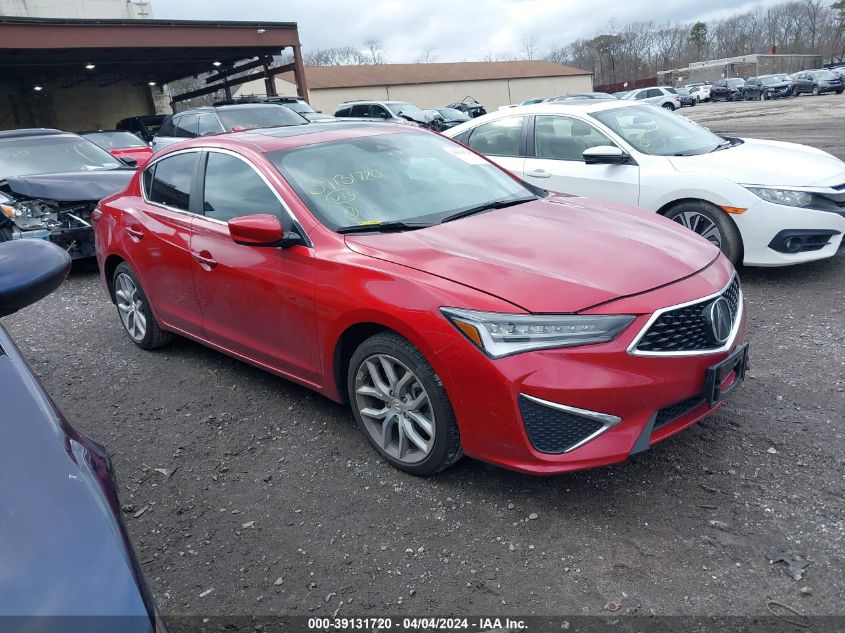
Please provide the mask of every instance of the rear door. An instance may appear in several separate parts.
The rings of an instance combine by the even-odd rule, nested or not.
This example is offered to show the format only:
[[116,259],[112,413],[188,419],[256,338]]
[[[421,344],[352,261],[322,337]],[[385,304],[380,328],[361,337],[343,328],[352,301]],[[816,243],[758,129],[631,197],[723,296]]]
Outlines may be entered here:
[[199,161],[200,151],[184,151],[167,156],[149,166],[142,174],[142,195],[136,207],[123,209],[123,247],[133,268],[138,275],[159,320],[166,325],[197,336],[202,334],[202,322],[193,281],[190,251],[190,236],[193,218],[190,212],[194,180]]
[[527,140],[527,117],[519,115],[502,118],[478,126],[472,129],[466,141],[466,145],[472,149],[486,156],[520,178],[524,178],[525,155]]
[[315,309],[315,271],[313,248],[305,246],[286,248],[237,245],[231,238],[227,223],[230,218],[260,213],[277,215],[283,223],[291,224],[290,215],[277,193],[257,167],[244,157],[227,151],[207,150],[200,166],[201,216],[196,218],[191,239],[192,269],[206,338],[213,343],[282,373],[311,382],[318,382],[320,374],[317,349]]
[[584,149],[600,146],[619,146],[591,124],[576,118],[559,115],[535,115],[529,126],[528,156],[525,160],[525,181],[553,191],[632,205],[637,205],[639,198],[639,165],[586,164],[583,157]]

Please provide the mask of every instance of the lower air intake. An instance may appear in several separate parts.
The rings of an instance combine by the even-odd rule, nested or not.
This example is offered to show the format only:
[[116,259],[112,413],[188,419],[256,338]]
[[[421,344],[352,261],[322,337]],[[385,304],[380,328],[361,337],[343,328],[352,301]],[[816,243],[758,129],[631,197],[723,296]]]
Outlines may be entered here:
[[601,422],[583,417],[575,414],[545,406],[520,395],[519,400],[519,406],[528,437],[531,443],[536,450],[543,453],[558,454],[568,451],[604,427]]

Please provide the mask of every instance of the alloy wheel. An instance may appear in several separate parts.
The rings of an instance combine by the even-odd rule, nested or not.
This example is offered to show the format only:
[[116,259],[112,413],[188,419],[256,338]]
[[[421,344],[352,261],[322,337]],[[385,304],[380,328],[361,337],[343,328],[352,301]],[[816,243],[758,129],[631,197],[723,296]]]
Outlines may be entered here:
[[134,341],[142,341],[146,335],[147,327],[147,321],[143,311],[143,302],[137,287],[131,277],[124,273],[120,273],[115,280],[115,294],[117,306],[121,320],[127,332]]
[[710,241],[721,249],[722,243],[722,235],[717,225],[709,218],[701,213],[690,211],[681,211],[672,217],[671,219]]
[[434,445],[435,437],[435,424],[434,413],[429,396],[419,379],[407,366],[396,358],[386,354],[372,354],[361,363],[355,375],[355,392],[356,404],[365,428],[373,440],[385,453],[405,464],[419,463],[429,455]]

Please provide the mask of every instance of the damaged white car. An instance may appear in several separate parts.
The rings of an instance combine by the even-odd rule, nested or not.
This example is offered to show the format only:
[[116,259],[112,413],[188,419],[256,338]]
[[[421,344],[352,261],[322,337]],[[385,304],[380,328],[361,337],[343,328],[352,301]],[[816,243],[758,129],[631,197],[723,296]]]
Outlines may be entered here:
[[77,135],[50,129],[24,129],[0,132],[0,242],[26,238],[45,239],[63,247],[74,259],[94,257],[94,235],[90,223],[90,215],[98,201],[124,188],[134,173],[132,161],[122,162],[91,142]]

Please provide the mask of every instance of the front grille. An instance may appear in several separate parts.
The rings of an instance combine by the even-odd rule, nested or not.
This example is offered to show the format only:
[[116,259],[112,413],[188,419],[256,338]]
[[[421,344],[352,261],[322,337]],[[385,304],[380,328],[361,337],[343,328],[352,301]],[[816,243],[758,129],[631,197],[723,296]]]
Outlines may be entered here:
[[654,424],[652,429],[657,429],[674,421],[680,418],[699,406],[705,401],[700,393],[687,399],[668,406],[661,409],[657,412]]
[[565,452],[603,428],[605,426],[600,422],[564,411],[544,406],[521,395],[519,395],[519,406],[528,437],[531,443],[536,450],[543,453],[558,454]]
[[[680,308],[664,312],[653,322],[636,346],[636,351],[661,353],[672,352],[705,351],[719,348],[722,345],[714,341],[711,332],[711,328],[705,317],[705,309],[718,297],[714,297]],[[739,280],[735,278],[722,294],[730,308],[732,326],[736,321],[740,309],[741,295]]]

